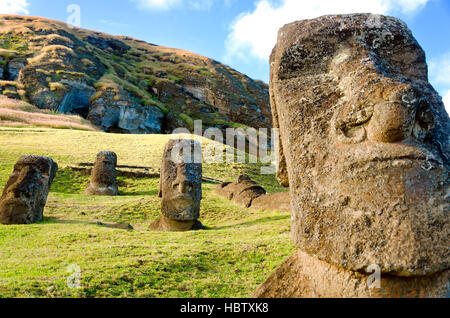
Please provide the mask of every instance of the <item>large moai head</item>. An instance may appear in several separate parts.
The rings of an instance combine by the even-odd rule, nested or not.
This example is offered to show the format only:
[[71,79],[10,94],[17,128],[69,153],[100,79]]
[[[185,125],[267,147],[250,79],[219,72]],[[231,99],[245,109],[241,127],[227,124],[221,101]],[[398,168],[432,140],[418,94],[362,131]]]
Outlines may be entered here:
[[371,264],[381,266],[381,272],[399,276],[415,276],[431,274],[450,268],[450,215],[449,205],[450,121],[441,98],[428,81],[425,54],[405,24],[397,19],[378,15],[356,14],[323,17],[288,24],[279,31],[278,41],[271,55],[271,101],[275,127],[280,127],[280,166],[278,177],[281,183],[290,184],[292,212],[292,236],[299,249],[346,270],[363,271]]
[[90,183],[87,187],[85,193],[92,195],[97,195],[114,196],[118,194],[118,189],[116,181],[117,173],[116,169],[117,161],[117,155],[113,152],[107,151],[103,151],[98,153],[95,161],[93,169],[91,175],[91,179]]
[[27,224],[39,222],[43,219],[43,212],[47,199],[50,187],[56,174],[58,167],[56,163],[50,158],[26,155],[18,160],[0,198],[0,223],[5,224]]
[[202,198],[202,174],[201,151],[201,146],[199,142],[193,140],[181,139],[172,139],[167,144],[165,148],[162,161],[160,183],[160,197],[162,197],[162,215],[170,219],[177,221],[193,221],[198,219],[200,214],[200,202]]

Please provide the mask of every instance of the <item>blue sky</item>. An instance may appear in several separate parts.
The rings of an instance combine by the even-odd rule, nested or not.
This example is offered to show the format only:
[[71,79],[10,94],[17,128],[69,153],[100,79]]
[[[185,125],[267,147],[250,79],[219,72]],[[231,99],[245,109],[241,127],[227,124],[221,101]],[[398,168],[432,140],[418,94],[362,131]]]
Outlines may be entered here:
[[276,40],[276,32],[283,24],[306,18],[311,18],[325,14],[361,12],[379,13],[399,17],[406,22],[427,54],[431,82],[445,100],[448,111],[450,106],[450,0],[258,0],[0,0],[0,13],[28,14],[66,21],[73,12],[67,12],[68,6],[72,4],[78,5],[80,9],[81,27],[118,35],[127,35],[156,44],[185,49],[210,57],[224,63],[253,78],[268,82],[269,76],[268,56]]

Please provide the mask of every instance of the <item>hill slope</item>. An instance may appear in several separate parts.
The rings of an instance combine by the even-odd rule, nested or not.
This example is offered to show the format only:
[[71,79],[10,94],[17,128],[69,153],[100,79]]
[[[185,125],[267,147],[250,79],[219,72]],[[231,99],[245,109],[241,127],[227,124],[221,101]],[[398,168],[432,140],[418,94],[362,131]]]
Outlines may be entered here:
[[211,127],[224,128],[244,125],[256,128],[271,127],[271,120],[268,91],[268,86],[262,82],[254,80],[216,61],[187,51],[158,46],[127,37],[119,37],[82,29],[70,28],[63,22],[35,17],[0,15],[0,93],[8,97],[27,101],[39,108],[80,115],[107,132],[136,133],[167,133],[178,127],[192,128],[194,119],[202,119],[204,128]]

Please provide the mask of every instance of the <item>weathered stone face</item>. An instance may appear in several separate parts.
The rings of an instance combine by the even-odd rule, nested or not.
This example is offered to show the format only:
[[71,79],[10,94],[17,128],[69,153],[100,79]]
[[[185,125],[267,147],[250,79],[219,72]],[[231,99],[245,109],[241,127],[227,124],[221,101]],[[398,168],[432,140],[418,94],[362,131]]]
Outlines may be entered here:
[[[194,153],[200,151],[200,160],[201,158],[201,147],[199,143],[193,140],[178,139],[169,141],[164,151],[163,159],[161,168],[160,187],[160,197],[162,197],[162,215],[170,219],[177,221],[189,221],[198,220],[200,213],[200,202],[202,198],[202,192],[201,188],[202,182],[202,162],[194,162]],[[185,157],[187,151],[190,154]]]
[[116,181],[117,173],[116,169],[117,161],[117,155],[113,152],[105,151],[98,153],[92,172],[90,184],[87,187],[85,193],[92,195],[105,195],[114,196],[118,194],[118,189]]
[[428,82],[425,54],[404,23],[394,18],[361,14],[355,15],[329,16],[287,24],[280,30],[277,44],[271,56],[271,97],[275,126],[280,128],[281,152],[279,180],[290,184],[292,212],[292,236],[299,249],[346,270],[360,271],[372,264],[380,265],[382,272],[400,276],[415,276],[432,274],[450,268],[449,238],[450,234],[449,194],[450,122],[440,97]]
[[0,223],[5,224],[27,224],[39,222],[43,219],[43,210],[46,203],[49,190],[55,176],[58,167],[56,163],[50,158],[26,155],[20,158],[15,165],[12,173],[4,189],[0,202]]

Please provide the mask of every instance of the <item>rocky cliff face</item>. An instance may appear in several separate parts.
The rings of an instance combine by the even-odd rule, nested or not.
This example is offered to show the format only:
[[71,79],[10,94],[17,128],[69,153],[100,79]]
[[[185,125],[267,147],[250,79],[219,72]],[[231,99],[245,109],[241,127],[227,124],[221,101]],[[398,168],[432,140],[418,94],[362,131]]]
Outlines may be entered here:
[[256,128],[271,127],[268,87],[265,83],[253,80],[223,64],[187,51],[158,46],[127,37],[119,37],[77,28],[72,29],[62,22],[41,18],[0,15],[0,93],[11,98],[23,99],[42,109],[49,109],[64,113],[76,113],[108,132],[135,133],[168,133],[179,127],[193,128],[193,120],[203,120],[203,128],[214,127],[222,129],[229,127],[248,126]]

